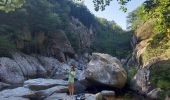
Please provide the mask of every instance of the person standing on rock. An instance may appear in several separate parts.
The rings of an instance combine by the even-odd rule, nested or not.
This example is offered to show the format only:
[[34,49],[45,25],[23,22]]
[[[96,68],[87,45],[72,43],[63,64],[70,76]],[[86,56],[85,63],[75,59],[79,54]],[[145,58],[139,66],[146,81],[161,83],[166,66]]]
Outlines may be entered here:
[[69,72],[69,79],[68,77],[69,85],[69,90],[70,96],[73,96],[74,94],[74,83],[75,73],[76,75],[75,70],[75,66],[73,65],[72,64],[71,69]]

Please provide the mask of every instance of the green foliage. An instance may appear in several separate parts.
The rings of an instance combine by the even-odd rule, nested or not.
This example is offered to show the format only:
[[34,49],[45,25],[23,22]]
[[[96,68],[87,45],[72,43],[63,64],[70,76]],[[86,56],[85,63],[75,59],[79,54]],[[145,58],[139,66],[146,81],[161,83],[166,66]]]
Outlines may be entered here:
[[15,44],[11,42],[6,38],[3,36],[1,36],[0,39],[0,48],[3,49],[15,49]]
[[138,70],[137,66],[131,66],[128,70],[127,68],[128,76],[128,81],[130,82],[137,72]]
[[[63,30],[66,34],[71,43],[71,44],[76,51],[80,52],[81,50],[80,46],[79,45],[80,41],[79,37],[81,33],[81,32],[77,33],[73,32],[72,34],[69,30],[70,21],[72,16],[78,19],[84,25],[88,28],[93,27],[96,34],[93,40],[94,40],[91,47],[91,52],[103,52],[108,53],[114,56],[118,56],[119,58],[123,58],[127,56],[131,51],[130,40],[131,40],[132,32],[126,32],[119,27],[114,21],[108,21],[104,19],[100,18],[97,18],[92,14],[90,12],[85,6],[77,4],[75,4],[72,2],[65,0],[26,0],[23,6],[19,9],[14,12],[4,13],[6,12],[1,12],[0,19],[1,20],[0,27],[0,33],[4,34],[10,38],[12,38],[13,42],[16,42],[17,40],[26,42],[32,49],[36,48],[38,44],[36,40],[37,33],[45,33],[46,38],[49,38],[50,34],[57,32],[57,30]],[[26,36],[31,35],[31,38]],[[32,50],[32,51],[36,51],[37,50]]]
[[128,19],[128,23],[130,24],[130,28],[133,29],[135,29],[139,27],[145,22],[152,19],[153,20],[154,20],[156,24],[155,25],[154,30],[155,28],[155,33],[165,33],[167,32],[167,28],[170,27],[170,22],[169,24],[170,19],[169,14],[170,8],[170,4],[169,0],[146,0],[143,5],[135,10],[129,14]]
[[[76,17],[74,18],[78,18],[86,27],[90,28],[91,26],[95,28],[96,34],[94,38],[94,42],[92,43],[91,50],[92,48],[91,52],[101,52],[110,54],[117,57],[122,58],[126,57],[131,51],[130,41],[132,36],[132,32],[126,32],[119,27],[114,21],[108,21],[105,19],[101,18],[97,18],[93,15],[90,12],[86,7],[81,5],[77,5],[70,3],[71,7],[71,11],[70,15]],[[70,41],[72,45],[75,49],[75,50],[79,50],[79,44],[78,44],[80,40],[79,39],[79,34],[81,33],[74,33],[66,32]]]
[[154,86],[158,87],[164,90],[170,90],[170,84],[169,86],[170,82],[170,73],[169,75],[170,71],[170,60],[166,60],[168,61],[163,61],[155,64],[152,66],[150,67],[152,68],[151,71],[151,81],[153,85],[154,83]]
[[10,50],[14,50],[16,48],[14,42],[13,44],[10,40],[9,42],[9,39],[3,36],[0,36],[0,57],[11,57]]
[[26,0],[0,0],[0,10],[5,11],[7,13],[13,11],[15,11],[15,9],[22,7],[25,1]]

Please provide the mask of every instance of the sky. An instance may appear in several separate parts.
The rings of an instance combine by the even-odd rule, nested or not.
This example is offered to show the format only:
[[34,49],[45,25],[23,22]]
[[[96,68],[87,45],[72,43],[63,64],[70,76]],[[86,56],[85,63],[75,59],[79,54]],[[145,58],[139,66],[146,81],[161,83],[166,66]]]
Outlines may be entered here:
[[114,21],[121,27],[125,30],[126,30],[127,23],[126,22],[126,18],[129,12],[133,11],[134,10],[138,7],[145,1],[147,0],[132,0],[128,3],[126,7],[127,7],[128,10],[125,14],[123,11],[119,10],[120,6],[117,2],[117,0],[113,0],[110,5],[111,6],[107,6],[104,11],[100,11],[96,12],[94,9],[93,0],[85,0],[85,2],[84,2],[87,7],[90,11],[92,13],[96,16],[99,17],[105,18],[110,21]]

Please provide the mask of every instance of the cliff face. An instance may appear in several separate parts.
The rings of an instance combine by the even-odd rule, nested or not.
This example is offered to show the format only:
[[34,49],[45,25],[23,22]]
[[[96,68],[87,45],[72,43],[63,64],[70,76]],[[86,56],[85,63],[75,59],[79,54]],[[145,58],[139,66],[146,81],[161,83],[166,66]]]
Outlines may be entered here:
[[[166,36],[160,41],[155,45],[155,44],[153,45],[151,41],[156,41],[154,37],[156,36],[153,31],[153,25],[154,25],[152,21],[151,21],[143,24],[137,31],[136,36],[135,35],[133,41],[134,45],[136,43],[132,57],[129,62],[128,65],[130,65],[134,64],[138,66],[138,70],[135,76],[132,80],[132,85],[133,89],[137,90],[143,93],[148,93],[155,89],[156,88],[160,88],[165,91],[169,91],[169,86],[166,84],[169,84],[170,80],[170,78],[168,74],[165,74],[170,72],[169,68],[170,68],[169,62],[170,58],[170,40],[168,36],[169,33],[165,33]],[[136,62],[134,63],[131,62]]]

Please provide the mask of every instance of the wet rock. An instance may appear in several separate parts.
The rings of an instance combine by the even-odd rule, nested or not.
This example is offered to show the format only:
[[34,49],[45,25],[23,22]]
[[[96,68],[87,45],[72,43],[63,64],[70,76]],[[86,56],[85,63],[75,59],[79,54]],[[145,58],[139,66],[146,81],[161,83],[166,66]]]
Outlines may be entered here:
[[[127,74],[123,67],[122,66],[121,62],[118,59],[107,54],[95,53],[92,54],[92,59],[89,63],[85,72],[85,76],[87,79],[95,82],[100,84],[97,84],[98,85],[101,84],[108,86],[110,86],[118,88],[123,88],[126,82],[127,78]],[[95,84],[93,84],[95,85],[97,85]]]
[[68,82],[63,80],[58,80],[60,79],[56,80],[58,79],[47,79],[39,78],[37,79],[31,79],[24,82],[24,87],[27,87],[31,89],[32,90],[42,90],[50,88],[57,85],[66,86],[68,85]]

